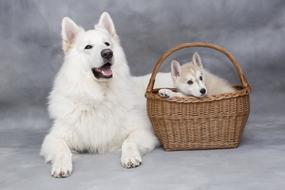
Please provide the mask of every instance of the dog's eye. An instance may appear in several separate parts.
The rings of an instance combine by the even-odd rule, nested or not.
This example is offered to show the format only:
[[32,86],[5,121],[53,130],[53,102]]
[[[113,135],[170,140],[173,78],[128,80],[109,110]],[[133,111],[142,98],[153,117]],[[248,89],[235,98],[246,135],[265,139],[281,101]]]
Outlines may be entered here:
[[91,45],[86,45],[84,49],[92,49],[94,47]]
[[103,43],[107,46],[110,46],[110,43],[108,42]]
[[199,78],[202,82],[203,78],[201,75]]
[[188,80],[187,82],[190,86],[191,84],[192,86],[193,82],[192,80]]

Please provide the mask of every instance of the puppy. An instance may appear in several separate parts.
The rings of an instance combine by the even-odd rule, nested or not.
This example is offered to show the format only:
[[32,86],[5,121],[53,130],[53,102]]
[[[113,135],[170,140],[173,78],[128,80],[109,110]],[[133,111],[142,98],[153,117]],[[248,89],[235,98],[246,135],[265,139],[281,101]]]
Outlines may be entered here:
[[174,86],[177,90],[177,92],[174,92],[169,89],[159,89],[159,95],[164,98],[179,97],[189,96],[202,97],[207,95],[211,95],[227,93],[233,92],[235,90],[229,83],[229,82],[215,75],[204,69],[202,63],[200,55],[196,51],[192,57],[192,62],[184,64],[182,67],[179,62],[175,60],[172,60],[171,65],[171,73]]

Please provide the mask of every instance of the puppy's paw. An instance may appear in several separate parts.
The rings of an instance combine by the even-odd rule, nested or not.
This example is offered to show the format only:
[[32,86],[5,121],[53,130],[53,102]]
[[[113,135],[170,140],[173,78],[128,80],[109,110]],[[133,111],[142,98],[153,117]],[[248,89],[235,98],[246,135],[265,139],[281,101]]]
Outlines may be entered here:
[[171,90],[167,89],[160,89],[159,91],[159,95],[164,98],[171,98],[172,97],[172,93],[173,93]]
[[131,152],[128,153],[124,155],[122,155],[121,160],[121,165],[125,168],[134,168],[140,166],[142,163],[142,158],[139,153]]
[[56,178],[64,178],[70,176],[72,172],[72,161],[56,161],[56,162],[52,164],[51,175]]

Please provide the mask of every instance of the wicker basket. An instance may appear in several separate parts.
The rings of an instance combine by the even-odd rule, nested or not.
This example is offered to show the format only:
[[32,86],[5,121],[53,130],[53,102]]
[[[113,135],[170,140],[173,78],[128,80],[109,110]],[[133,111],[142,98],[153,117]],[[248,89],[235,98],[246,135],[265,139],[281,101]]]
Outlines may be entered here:
[[[154,67],[152,73],[145,95],[147,99],[147,107],[148,115],[151,121],[155,133],[159,139],[164,149],[168,151],[177,150],[202,149],[234,148],[239,146],[241,136],[249,115],[249,95],[250,87],[238,63],[226,49],[216,45],[203,42],[196,42],[181,44],[167,51],[159,58]],[[164,60],[173,53],[178,50],[193,47],[203,47],[213,49],[224,54],[231,62],[234,66],[239,76],[241,82],[241,86],[235,86],[236,90],[235,92],[231,93],[215,95],[202,98],[188,97],[174,97],[170,99],[161,98],[158,94],[158,89],[153,89],[156,76]]]

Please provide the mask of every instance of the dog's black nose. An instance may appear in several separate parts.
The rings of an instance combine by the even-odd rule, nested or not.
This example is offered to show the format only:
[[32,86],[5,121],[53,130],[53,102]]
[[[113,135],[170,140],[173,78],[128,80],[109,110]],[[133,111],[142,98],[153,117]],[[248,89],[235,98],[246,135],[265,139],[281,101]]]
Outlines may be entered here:
[[203,87],[200,91],[200,93],[204,95],[206,93],[206,89],[204,88]]
[[106,59],[111,59],[113,57],[113,53],[111,49],[103,49],[101,52],[101,56]]

